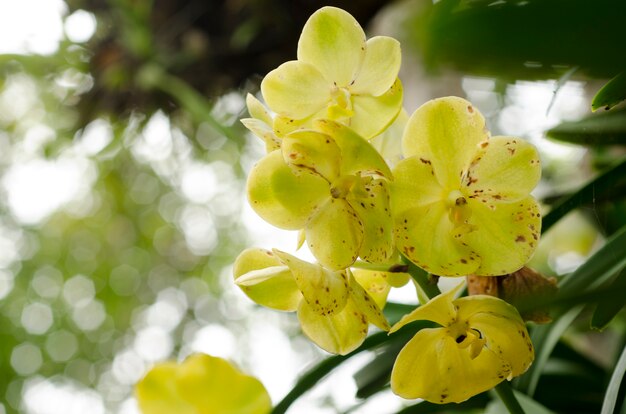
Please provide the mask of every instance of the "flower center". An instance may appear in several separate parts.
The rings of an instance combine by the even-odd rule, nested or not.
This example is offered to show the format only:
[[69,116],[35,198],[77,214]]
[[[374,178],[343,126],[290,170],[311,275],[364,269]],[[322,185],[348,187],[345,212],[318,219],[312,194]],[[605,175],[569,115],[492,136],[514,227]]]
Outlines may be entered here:
[[450,221],[454,224],[455,232],[466,233],[472,230],[468,223],[472,212],[464,195],[458,190],[451,190],[449,193],[445,201],[448,208]]
[[480,331],[474,328],[471,328],[467,322],[462,322],[458,321],[448,327],[448,333],[455,341],[460,349],[468,349],[471,359],[475,359],[480,353],[486,344],[486,340]]
[[358,185],[359,177],[352,175],[347,175],[345,176],[341,176],[332,182],[330,190],[331,196],[336,199],[345,199],[353,188],[357,183]]
[[330,119],[341,121],[352,117],[354,114],[352,107],[351,93],[346,88],[334,86],[331,89],[331,100],[328,105],[328,115]]

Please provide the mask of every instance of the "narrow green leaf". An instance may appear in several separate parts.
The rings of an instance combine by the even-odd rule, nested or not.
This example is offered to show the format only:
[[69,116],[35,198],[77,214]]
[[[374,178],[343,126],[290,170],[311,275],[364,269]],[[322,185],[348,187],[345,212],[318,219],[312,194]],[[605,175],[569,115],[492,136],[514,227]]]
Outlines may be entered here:
[[593,112],[603,107],[608,110],[626,99],[626,72],[622,72],[605,84],[594,97],[591,106]]
[[458,404],[454,404],[453,409],[450,404],[437,404],[424,401],[418,403],[405,408],[396,414],[418,414],[441,413],[459,412],[469,412],[473,413],[482,412],[482,411],[489,401],[488,393],[485,392],[475,396],[466,401]]
[[559,285],[559,296],[564,296],[572,293],[586,291],[603,283],[609,278],[626,265],[626,226],[624,226],[618,232],[608,239],[605,245],[575,271],[562,279]]
[[563,333],[580,313],[584,306],[578,306],[571,309],[563,315],[548,325],[541,325],[534,328],[531,334],[531,338],[536,351],[535,360],[527,372],[519,378],[516,388],[527,395],[532,396],[536,390],[537,384],[550,355]]
[[554,139],[575,144],[594,146],[615,145],[622,145],[626,144],[626,110],[618,110],[600,114],[589,116],[577,121],[564,122],[554,128],[547,131],[547,136]]
[[506,408],[510,414],[526,414],[524,409],[518,400],[511,387],[508,381],[503,381],[494,388],[501,401]]
[[626,371],[626,347],[625,347],[612,374],[605,396],[603,403],[601,414],[611,414],[615,412],[614,410],[619,392],[622,380]]
[[[626,306],[626,295],[623,294],[612,299],[611,301],[609,298],[599,302],[592,317],[591,326],[594,329],[602,330],[610,323],[620,310]],[[615,279],[610,282],[609,286],[609,290],[619,292],[626,292],[626,268],[622,268],[622,269]]]
[[[554,414],[554,412],[550,410],[532,398],[522,393],[511,389],[510,385],[507,383],[512,395],[516,399],[523,410],[528,413],[537,414]],[[506,414],[514,412],[500,400],[494,399],[487,407],[484,414]],[[499,391],[497,387],[495,391]]]
[[542,232],[545,232],[554,224],[568,213],[582,205],[593,203],[597,198],[613,191],[616,185],[626,180],[626,157],[607,170],[603,172],[572,195],[568,196],[556,203],[550,212],[543,217],[542,224]]

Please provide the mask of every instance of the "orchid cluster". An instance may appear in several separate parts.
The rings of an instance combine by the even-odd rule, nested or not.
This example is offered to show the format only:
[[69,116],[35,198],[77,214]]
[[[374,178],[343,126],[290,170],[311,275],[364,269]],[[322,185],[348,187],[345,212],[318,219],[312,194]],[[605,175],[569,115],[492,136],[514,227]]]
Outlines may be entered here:
[[[265,143],[266,155],[255,164],[246,181],[249,204],[262,219],[281,229],[299,231],[298,249],[306,243],[316,262],[311,263],[278,249],[250,248],[241,253],[234,263],[234,281],[251,300],[268,308],[296,313],[305,336],[330,353],[346,355],[359,347],[366,338],[370,324],[391,334],[416,319],[432,321],[440,327],[420,330],[400,351],[391,374],[391,390],[403,398],[421,398],[434,403],[460,402],[525,372],[535,356],[524,322],[513,305],[495,297],[478,295],[456,298],[460,287],[429,299],[391,327],[383,312],[389,290],[412,281],[408,264],[415,265],[434,276],[495,276],[513,273],[524,266],[536,248],[542,224],[538,204],[530,194],[541,176],[537,149],[519,137],[491,137],[481,113],[470,102],[453,96],[429,101],[409,116],[403,108],[403,87],[398,77],[401,61],[400,42],[382,35],[368,39],[354,17],[339,8],[324,7],[313,14],[304,26],[297,48],[297,60],[288,61],[266,75],[261,84],[262,101],[249,94],[246,100],[250,116],[241,122]],[[401,146],[402,155],[387,153],[384,148]]]
[[[392,373],[391,384],[393,391],[404,398],[422,398],[435,403],[459,402],[525,372],[535,356],[524,322],[515,308],[498,298],[481,295],[453,298],[459,288],[431,299],[390,327],[382,311],[390,288],[408,283],[409,274],[394,272],[406,260],[437,276],[498,276],[518,271],[529,260],[538,242],[541,220],[538,204],[530,194],[541,176],[537,150],[524,140],[513,137],[491,137],[480,112],[470,102],[454,96],[429,101],[407,118],[402,107],[402,86],[398,76],[401,59],[399,42],[383,35],[368,39],[354,17],[339,8],[324,7],[313,14],[305,25],[298,45],[297,60],[286,62],[266,75],[260,87],[265,104],[250,94],[246,100],[251,117],[241,122],[265,143],[267,154],[252,168],[247,181],[248,200],[255,212],[267,222],[281,229],[300,231],[299,247],[305,243],[318,263],[309,263],[283,251],[256,248],[243,251],[234,264],[235,283],[257,304],[283,311],[296,311],[304,334],[329,353],[346,354],[359,347],[367,335],[369,323],[391,333],[417,319],[431,320],[442,327],[420,330],[399,354]],[[381,141],[401,140],[402,156],[398,162],[379,150]],[[453,386],[461,380],[466,387]]]

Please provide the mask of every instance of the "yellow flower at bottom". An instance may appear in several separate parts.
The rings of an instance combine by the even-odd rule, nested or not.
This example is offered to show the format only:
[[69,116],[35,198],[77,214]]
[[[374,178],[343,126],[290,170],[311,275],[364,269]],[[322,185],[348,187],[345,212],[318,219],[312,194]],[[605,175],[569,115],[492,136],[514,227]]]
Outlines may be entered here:
[[403,348],[396,359],[391,376],[391,387],[396,394],[404,398],[421,398],[433,403],[458,403],[494,387],[505,379],[511,379],[524,373],[534,360],[534,350],[524,323],[516,309],[505,301],[494,297],[479,295],[453,299],[460,287],[436,297],[404,317],[391,329],[390,333],[413,321],[420,320],[431,320],[442,327],[420,330]]
[[140,409],[143,414],[261,414],[269,413],[271,409],[271,400],[266,390],[260,381],[255,378],[242,373],[224,359],[203,354],[193,354],[181,364],[166,362],[154,366],[136,386],[135,392]]

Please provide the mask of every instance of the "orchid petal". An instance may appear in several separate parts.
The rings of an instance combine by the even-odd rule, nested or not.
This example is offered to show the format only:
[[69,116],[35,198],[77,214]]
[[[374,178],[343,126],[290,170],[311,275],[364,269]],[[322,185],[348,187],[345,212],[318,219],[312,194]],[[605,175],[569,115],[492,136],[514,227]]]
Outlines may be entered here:
[[476,151],[477,145],[490,137],[485,127],[485,120],[478,110],[469,102],[461,98],[455,97],[446,97],[429,101],[416,110],[410,118],[403,137],[404,156],[408,157],[415,156],[432,164],[435,176],[444,188],[453,189],[460,188],[462,175],[469,165]]
[[281,151],[273,151],[258,162],[251,171],[248,177],[247,186],[248,198],[254,211],[265,220],[276,227],[291,230],[303,228],[309,217],[328,195],[328,183],[322,178],[314,174],[305,172],[296,175],[289,166],[285,164]]
[[347,276],[344,272],[336,272],[330,271],[316,264],[312,264],[297,258],[284,252],[274,249],[274,253],[284,265],[288,266],[304,298],[312,311],[320,315],[330,315],[341,311],[345,305],[349,295],[349,290]]
[[403,88],[400,80],[396,79],[389,89],[383,94],[378,96],[364,95],[352,95],[352,109],[354,113],[350,120],[348,125],[361,136],[368,140],[383,132],[388,126],[392,124],[402,109],[403,95]]
[[285,162],[291,166],[300,167],[318,174],[331,183],[339,175],[341,159],[341,153],[339,148],[335,142],[330,136],[320,132],[309,130],[298,130],[284,137],[282,144],[283,155]]
[[399,71],[401,63],[401,56],[400,43],[395,39],[385,36],[377,36],[368,40],[366,44],[365,58],[357,75],[353,83],[349,88],[351,93],[358,95],[366,94],[374,96],[379,96],[388,91],[395,81]]
[[353,80],[360,67],[365,55],[366,38],[362,28],[352,15],[341,9],[333,7],[323,7],[311,15],[304,27],[298,43],[297,55],[299,60],[316,67],[332,85],[333,81],[338,87],[345,87]]
[[538,182],[541,174],[541,169],[537,150],[532,144],[518,138],[498,136],[479,144],[480,150],[476,153],[464,178],[465,192],[471,192],[471,197],[487,203],[501,201],[516,201],[527,197]]
[[388,331],[390,327],[380,308],[376,302],[360,284],[352,277],[350,281],[350,297],[356,306],[367,318],[368,322],[373,324],[382,330]]
[[233,266],[233,271],[235,282],[250,299],[259,304],[270,308],[285,311],[296,311],[302,295],[289,268],[283,265],[273,253],[263,249],[251,248],[243,251],[237,258]]
[[300,119],[305,118],[317,112],[329,102],[331,85],[327,82],[319,71],[313,66],[300,61],[288,61],[266,75],[261,84],[261,90],[269,108],[283,116],[294,119]]
[[298,310],[298,317],[304,334],[320,347],[328,352],[335,354],[345,355],[359,347],[363,343],[368,331],[368,323],[366,315],[357,307],[353,301],[349,300],[342,310],[333,314],[324,316],[314,311],[312,307],[304,301],[302,301]]
[[503,380],[510,373],[510,367],[494,353],[487,349],[483,349],[477,357],[472,358],[470,348],[460,348],[453,337],[448,335],[445,328],[421,329],[405,346],[400,352],[394,365],[391,376],[391,389],[398,395],[404,398],[422,398],[430,402],[439,403],[462,402],[477,394],[492,388]]
[[472,214],[469,222],[476,230],[459,236],[461,241],[468,244],[480,256],[480,266],[472,273],[483,276],[502,275],[511,273],[519,269],[528,262],[534,252],[539,238],[541,226],[541,217],[538,204],[531,196],[513,203],[486,204],[472,199],[468,201]]
[[328,198],[325,204],[321,205],[315,214],[311,216],[305,227],[306,237],[309,248],[318,261],[324,266],[330,269],[337,270],[344,269],[350,266],[356,259],[363,241],[364,233],[363,223],[354,210],[346,200],[342,199]]

